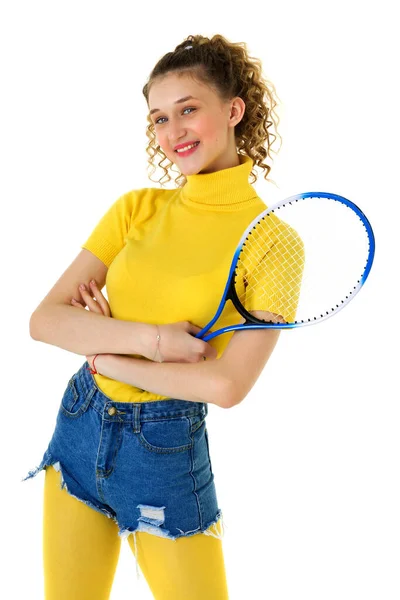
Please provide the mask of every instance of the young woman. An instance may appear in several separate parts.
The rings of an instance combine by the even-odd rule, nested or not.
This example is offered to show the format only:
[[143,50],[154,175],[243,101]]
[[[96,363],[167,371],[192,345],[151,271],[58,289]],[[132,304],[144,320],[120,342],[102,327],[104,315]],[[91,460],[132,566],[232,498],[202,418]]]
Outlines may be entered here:
[[[44,571],[46,600],[109,599],[122,539],[126,537],[156,600],[224,600],[228,594],[222,546],[222,511],[218,505],[206,425],[208,402],[229,409],[245,399],[276,346],[279,330],[257,330],[224,333],[208,343],[193,337],[213,316],[222,294],[234,251],[245,228],[266,206],[249,181],[254,165],[271,170],[263,161],[270,153],[277,124],[275,90],[261,75],[260,62],[249,58],[245,44],[231,43],[219,34],[209,38],[191,35],[157,62],[143,90],[148,108],[149,164],[156,158],[167,182],[171,166],[178,167],[175,190],[156,187],[132,190],[118,198],[98,223],[72,263],[31,316],[30,329],[33,338],[86,356],[86,361],[69,381],[59,407],[55,430],[41,462],[25,479],[45,469],[44,512]],[[229,302],[218,322],[218,328],[238,322],[238,313]],[[254,315],[268,319],[277,314],[257,310]],[[100,291],[106,283],[108,302]]]

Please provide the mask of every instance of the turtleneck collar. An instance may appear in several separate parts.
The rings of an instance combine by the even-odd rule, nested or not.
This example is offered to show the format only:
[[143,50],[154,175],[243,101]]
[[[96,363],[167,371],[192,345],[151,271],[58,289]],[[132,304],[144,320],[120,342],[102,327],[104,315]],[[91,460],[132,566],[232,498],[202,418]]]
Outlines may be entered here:
[[219,210],[230,210],[240,208],[240,203],[246,203],[247,207],[250,200],[259,201],[257,194],[255,190],[248,180],[251,171],[253,166],[253,159],[244,154],[238,154],[240,162],[240,164],[229,168],[210,173],[197,174],[185,176],[187,180],[181,191],[181,197],[183,202],[188,205],[195,206],[199,208]]

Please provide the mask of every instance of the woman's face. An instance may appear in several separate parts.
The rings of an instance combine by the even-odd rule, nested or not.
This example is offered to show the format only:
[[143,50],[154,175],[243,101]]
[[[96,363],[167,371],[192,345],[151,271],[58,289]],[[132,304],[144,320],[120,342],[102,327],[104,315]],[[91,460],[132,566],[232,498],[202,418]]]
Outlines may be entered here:
[[[207,86],[198,82],[188,75],[179,75],[175,73],[170,73],[162,78],[156,80],[150,87],[148,104],[157,142],[166,155],[178,168],[183,175],[202,173],[209,173],[234,166],[239,164],[234,135],[234,127],[242,118],[245,107],[243,100],[238,97],[226,103],[222,103],[217,93]],[[175,146],[188,145],[193,142],[199,142],[198,146],[187,155],[178,153]],[[190,96],[191,98],[179,101]]]

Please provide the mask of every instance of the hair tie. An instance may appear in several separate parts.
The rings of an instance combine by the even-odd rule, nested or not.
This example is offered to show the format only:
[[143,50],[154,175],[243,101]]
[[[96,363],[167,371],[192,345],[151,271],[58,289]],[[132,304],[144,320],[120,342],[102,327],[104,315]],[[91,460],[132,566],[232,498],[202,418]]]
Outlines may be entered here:
[[190,45],[183,48],[186,50],[194,47],[193,46],[193,45]]

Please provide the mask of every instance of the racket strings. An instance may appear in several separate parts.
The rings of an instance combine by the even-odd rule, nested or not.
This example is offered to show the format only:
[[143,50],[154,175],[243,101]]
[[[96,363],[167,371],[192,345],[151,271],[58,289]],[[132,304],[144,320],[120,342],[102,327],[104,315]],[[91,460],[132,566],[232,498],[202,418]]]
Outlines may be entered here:
[[284,222],[272,212],[264,216],[251,230],[241,248],[236,267],[235,290],[240,303],[246,311],[266,311],[266,321],[275,321],[277,315],[292,323],[317,320],[342,307],[358,289],[366,267],[369,250],[369,242],[364,223],[354,211],[340,202],[327,198],[308,198],[301,202],[280,207],[281,212],[286,213]]
[[[280,321],[282,316],[287,322],[295,311],[298,301],[300,289],[300,285],[304,264],[304,251],[302,241],[293,229],[286,224],[280,222],[271,223],[272,219],[268,215],[257,223],[243,246],[238,262],[238,267],[245,266],[247,270],[244,286],[238,295],[240,303],[248,310],[255,309],[260,310],[264,309],[274,314],[267,319],[273,322]],[[268,285],[272,280],[275,285]]]

